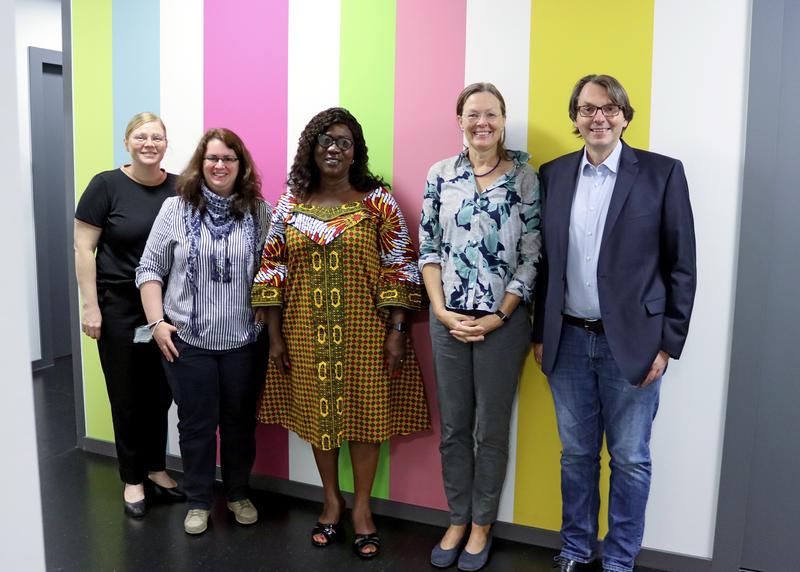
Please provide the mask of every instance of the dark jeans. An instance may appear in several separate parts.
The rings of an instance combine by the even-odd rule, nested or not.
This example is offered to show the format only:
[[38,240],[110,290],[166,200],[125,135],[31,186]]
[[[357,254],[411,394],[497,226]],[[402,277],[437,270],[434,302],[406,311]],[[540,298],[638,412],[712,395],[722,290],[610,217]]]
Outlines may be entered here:
[[102,317],[101,337],[98,341],[98,350],[107,388],[111,409],[120,476],[123,482],[131,484],[143,483],[148,471],[164,471],[167,436],[167,413],[172,401],[172,396],[161,365],[160,352],[154,343],[133,344],[134,328],[146,323],[139,292],[133,285],[98,289],[98,301]]
[[211,509],[217,454],[217,427],[219,429],[221,472],[226,496],[229,501],[240,500],[248,497],[248,482],[255,456],[256,403],[263,384],[267,358],[265,346],[267,336],[263,333],[258,341],[236,349],[219,351],[202,349],[188,344],[174,334],[173,340],[180,355],[172,364],[164,360],[164,368],[178,408],[179,440],[184,472],[183,486],[188,498],[189,508]]
[[581,327],[564,324],[556,361],[548,380],[552,390],[562,446],[561,469],[562,509],[562,556],[582,562],[589,562],[596,557],[598,528],[600,454],[604,432],[611,459],[610,464],[611,471],[608,516],[609,531],[603,542],[603,568],[615,572],[630,572],[641,547],[651,474],[650,440],[652,423],[659,404],[660,378],[645,388],[638,388],[623,377],[611,353],[605,335],[588,332]]

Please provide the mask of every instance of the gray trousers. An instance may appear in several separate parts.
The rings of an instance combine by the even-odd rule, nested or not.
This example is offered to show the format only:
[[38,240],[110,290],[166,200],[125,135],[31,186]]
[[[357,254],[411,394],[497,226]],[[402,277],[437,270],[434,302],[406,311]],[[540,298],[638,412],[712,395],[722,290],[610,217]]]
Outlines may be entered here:
[[484,341],[466,344],[455,339],[434,315],[430,313],[430,327],[441,423],[441,439],[440,448],[444,485],[449,507],[451,524],[462,525],[472,521],[479,525],[491,524],[496,520],[500,495],[505,477],[508,457],[509,424],[514,396],[526,353],[530,347],[530,325],[526,309],[521,305],[504,325],[488,335]]

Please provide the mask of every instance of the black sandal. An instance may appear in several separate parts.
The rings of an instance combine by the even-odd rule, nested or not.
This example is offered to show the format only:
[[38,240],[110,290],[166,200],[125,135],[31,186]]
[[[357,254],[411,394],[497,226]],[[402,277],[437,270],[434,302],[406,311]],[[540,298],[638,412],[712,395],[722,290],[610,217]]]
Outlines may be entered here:
[[[326,547],[336,540],[337,536],[341,535],[342,531],[340,523],[326,524],[319,522],[317,522],[311,532],[311,540],[313,545],[319,547]],[[326,538],[326,542],[320,542],[313,537],[320,534]]]
[[[376,533],[362,534],[356,534],[353,546],[353,549],[356,555],[365,559],[369,559],[378,556],[381,544],[378,534]],[[369,546],[373,546],[375,550],[371,552],[364,552],[362,549]]]

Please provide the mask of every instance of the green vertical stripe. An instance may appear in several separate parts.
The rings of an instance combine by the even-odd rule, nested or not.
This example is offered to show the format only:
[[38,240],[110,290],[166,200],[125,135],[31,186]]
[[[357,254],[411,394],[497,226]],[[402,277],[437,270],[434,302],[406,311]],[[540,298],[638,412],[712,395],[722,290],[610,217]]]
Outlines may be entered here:
[[[340,58],[340,105],[350,110],[362,126],[368,147],[371,171],[391,183],[392,179],[394,124],[395,41],[395,0],[377,1],[371,0],[342,0]],[[387,499],[389,495],[389,443],[383,443],[372,493],[374,497]],[[343,447],[339,465],[340,483],[344,490],[353,491],[353,477],[348,447]]]
[[[378,498],[389,499],[389,479],[390,469],[389,462],[390,458],[389,453],[389,443],[388,441],[381,444],[379,458],[375,478],[372,489],[372,496]],[[339,474],[340,488],[345,491],[350,492],[354,492],[354,483],[350,453],[348,444],[346,443],[340,448],[339,465]]]
[[[114,167],[113,150],[112,59],[112,37],[111,33],[112,1],[72,0],[72,36],[73,98],[75,177],[76,199],[80,196],[91,178],[97,173]],[[84,336],[82,340],[86,433],[88,437],[110,441],[114,439],[109,405],[103,376],[100,366],[95,342]]]
[[392,177],[394,125],[395,37],[395,1],[353,0],[342,0],[340,60],[340,104],[350,110],[362,125],[369,150],[371,170],[391,183]]

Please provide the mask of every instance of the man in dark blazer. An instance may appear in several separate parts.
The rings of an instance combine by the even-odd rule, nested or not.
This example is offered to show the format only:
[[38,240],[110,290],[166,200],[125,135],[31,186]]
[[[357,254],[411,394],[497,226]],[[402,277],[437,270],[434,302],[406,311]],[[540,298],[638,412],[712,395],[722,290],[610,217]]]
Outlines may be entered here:
[[599,459],[604,433],[611,459],[608,531],[603,543],[603,571],[630,572],[641,547],[651,471],[649,439],[658,404],[661,379],[670,357],[679,358],[687,335],[696,286],[694,225],[686,179],[681,161],[627,146],[620,137],[635,114],[624,88],[613,76],[591,75],[580,79],[573,90],[569,110],[576,131],[586,142],[583,150],[562,156],[541,167],[543,257],[537,283],[534,323],[534,353],[552,388],[562,448],[562,549],[558,560],[562,572],[579,571],[598,557]]

